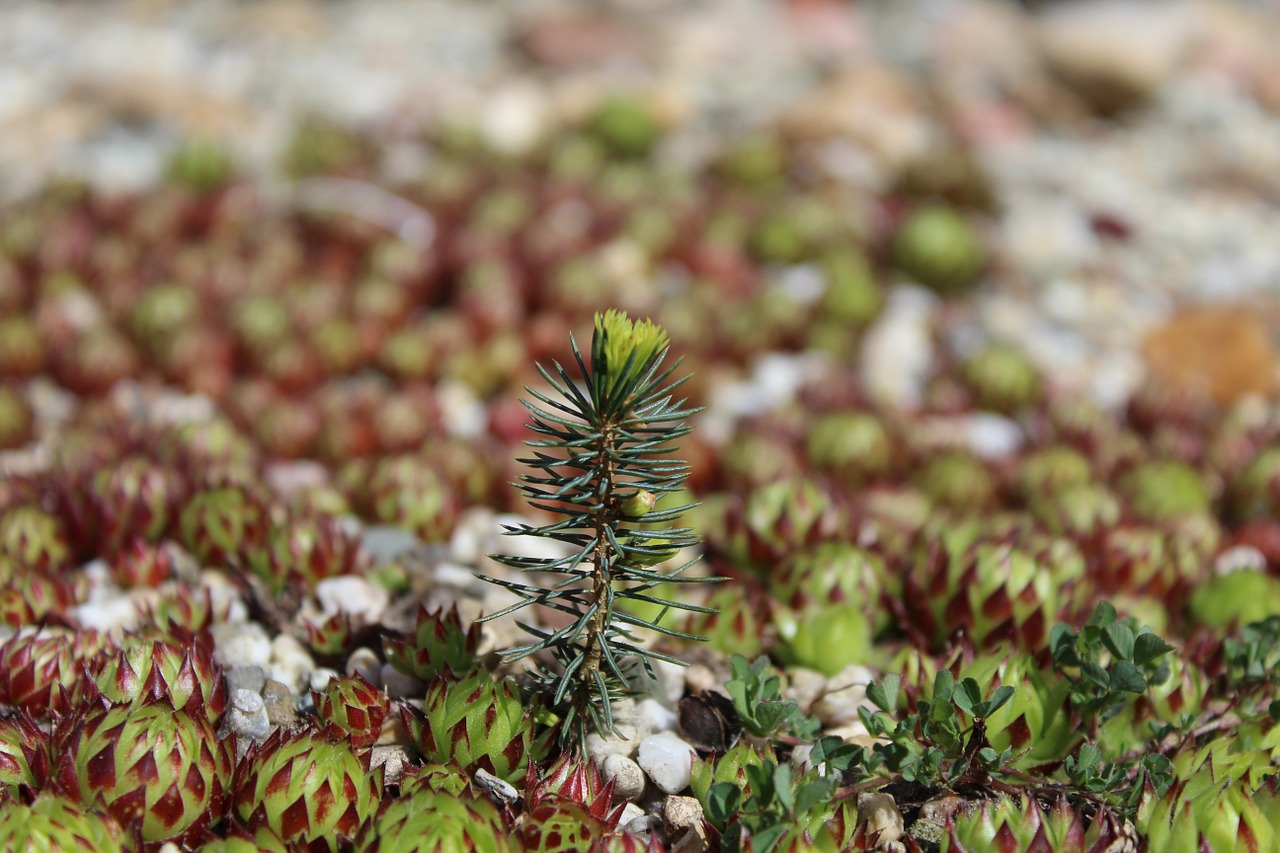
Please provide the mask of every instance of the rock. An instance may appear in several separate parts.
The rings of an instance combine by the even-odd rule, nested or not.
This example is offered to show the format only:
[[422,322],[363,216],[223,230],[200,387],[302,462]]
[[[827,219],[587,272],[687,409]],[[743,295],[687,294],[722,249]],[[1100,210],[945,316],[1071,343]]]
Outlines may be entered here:
[[393,561],[397,558],[409,554],[421,553],[427,548],[426,544],[412,532],[401,528],[385,525],[373,525],[365,528],[361,541],[362,548],[370,557],[374,564]]
[[403,767],[411,761],[407,751],[402,747],[394,745],[374,745],[370,751],[370,771],[382,766],[384,775],[384,785],[398,785],[403,777]]
[[298,723],[298,713],[293,693],[287,685],[275,680],[268,680],[264,685],[262,691],[262,699],[267,717],[271,724],[290,729]]
[[259,694],[266,680],[266,673],[262,667],[254,665],[243,665],[227,669],[225,675],[226,686],[229,693],[234,694],[237,690],[245,689]]
[[909,833],[912,837],[931,844],[939,844],[946,833],[946,825],[966,804],[965,799],[953,794],[943,794],[932,799],[922,805],[917,820],[912,823]]
[[813,703],[811,711],[822,723],[825,727],[835,727],[859,720],[857,709],[868,704],[866,697],[866,687],[876,677],[873,671],[864,666],[854,664],[845,667],[830,678],[827,682],[823,692]]
[[674,731],[678,720],[676,712],[654,699],[643,699],[636,706],[637,716],[641,726],[649,733]]
[[866,792],[859,795],[857,801],[858,822],[870,845],[883,845],[900,840],[904,834],[904,820],[892,796],[878,792]]
[[900,286],[890,291],[882,314],[867,331],[862,344],[859,372],[864,386],[876,403],[895,408],[915,408],[921,403],[924,385],[933,365],[933,341],[932,329],[940,304],[939,298],[922,287]]
[[138,604],[134,597],[126,594],[87,603],[66,609],[68,614],[83,629],[107,632],[123,630],[128,631],[137,627],[139,619]]
[[1277,390],[1277,365],[1280,361],[1267,324],[1253,311],[1244,307],[1203,306],[1185,310],[1177,314],[1164,325],[1147,336],[1141,348],[1149,370],[1158,380],[1175,390],[1194,395],[1206,395],[1224,405],[1250,394],[1270,395]]
[[685,789],[689,785],[694,754],[693,748],[677,736],[665,732],[647,737],[640,742],[637,757],[637,763],[654,783],[659,788],[669,794],[675,794]]
[[273,678],[287,685],[289,689],[295,693],[301,693],[308,683],[309,674],[315,667],[315,662],[305,647],[292,636],[281,634],[270,643],[269,668]]
[[525,78],[503,86],[489,96],[479,118],[480,130],[489,146],[496,151],[513,156],[525,155],[538,145],[548,133],[551,116],[547,96],[541,88]]
[[371,683],[378,684],[380,679],[382,663],[374,651],[366,647],[360,647],[353,651],[348,658],[345,669],[347,675],[359,674]]
[[312,690],[323,691],[331,680],[340,676],[337,671],[327,667],[319,667],[311,671],[308,680],[308,687]]
[[672,795],[664,799],[662,807],[662,815],[664,824],[668,831],[674,833],[681,833],[701,823],[703,819],[703,809],[699,799],[692,797]]
[[640,796],[643,792],[646,784],[645,776],[639,765],[629,757],[619,754],[608,754],[600,764],[601,773],[606,782],[610,781],[614,783],[614,800],[630,800]]
[[380,671],[380,680],[374,683],[380,683],[391,698],[398,698],[421,697],[425,691],[425,683],[416,677],[401,672],[390,664],[383,664]]
[[618,824],[623,832],[634,835],[661,826],[661,819],[655,816],[646,815],[643,809],[633,802],[628,802],[624,807]]
[[263,627],[256,623],[246,622],[244,623],[219,623],[212,626],[211,630],[215,644],[214,658],[226,667],[251,666],[268,667],[271,659],[271,641]]
[[793,700],[803,709],[809,709],[820,696],[828,684],[832,683],[828,677],[814,670],[798,666],[794,666],[787,669],[787,683],[783,690],[783,695]]
[[1166,2],[1155,15],[1151,6],[1140,0],[1094,0],[1069,4],[1056,4],[1038,21],[1037,34],[1044,61],[1051,72],[1095,110],[1108,116],[1150,97],[1186,63],[1197,41],[1195,13],[1191,2]]
[[266,739],[271,729],[271,724],[262,696],[250,690],[240,689],[232,693],[231,706],[222,725],[222,734],[233,732],[242,740],[259,742]]
[[345,575],[325,579],[316,584],[314,595],[326,618],[343,612],[360,617],[367,625],[377,622],[390,604],[388,591],[361,576]]
[[534,61],[557,70],[566,70],[608,64],[634,64],[642,58],[642,51],[635,29],[626,26],[620,18],[603,10],[567,9],[537,16],[525,24],[517,36],[517,44]]

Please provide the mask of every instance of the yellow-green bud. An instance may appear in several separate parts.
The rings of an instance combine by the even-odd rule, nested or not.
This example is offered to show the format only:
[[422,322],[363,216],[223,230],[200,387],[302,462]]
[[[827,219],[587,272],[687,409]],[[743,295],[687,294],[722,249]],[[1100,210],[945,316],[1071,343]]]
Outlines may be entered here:
[[646,490],[639,490],[621,501],[620,510],[625,517],[631,519],[640,518],[653,510],[657,503],[658,499],[657,495]]
[[[595,316],[592,367],[595,372],[604,374],[606,391],[624,383],[632,376],[641,371],[652,357],[668,345],[667,332],[660,326],[648,319],[632,321],[624,311],[611,309]],[[626,367],[630,358],[630,368]]]

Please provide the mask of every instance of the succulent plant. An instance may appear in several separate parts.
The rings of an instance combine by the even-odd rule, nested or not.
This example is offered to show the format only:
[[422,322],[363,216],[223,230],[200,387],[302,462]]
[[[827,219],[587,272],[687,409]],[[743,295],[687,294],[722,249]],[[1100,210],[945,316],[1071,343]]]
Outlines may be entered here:
[[413,743],[427,760],[441,763],[454,762],[469,773],[480,767],[506,781],[513,781],[523,776],[530,761],[538,757],[542,744],[534,739],[533,721],[523,704],[514,683],[506,679],[496,682],[486,670],[474,667],[460,678],[443,675],[435,677],[428,685],[423,713],[409,706],[401,706],[402,719]]
[[985,800],[972,812],[957,812],[939,849],[945,853],[972,853],[997,849],[1011,853],[1030,853],[1037,850],[1051,850],[1057,853],[1081,853],[1111,849],[1130,849],[1122,846],[1123,831],[1109,815],[1099,815],[1089,827],[1084,816],[1071,806],[1065,797],[1059,797],[1047,810],[1027,796],[1017,800],[1006,797],[996,800]]
[[652,110],[638,98],[620,96],[605,100],[598,105],[588,119],[585,128],[586,132],[614,156],[622,158],[634,158],[646,156],[660,138],[661,129]]
[[40,789],[48,779],[51,763],[48,734],[37,725],[32,716],[23,711],[0,720],[0,800],[20,796]]
[[97,641],[86,637],[84,643],[64,633],[42,633],[17,633],[0,645],[0,703],[26,711],[38,719],[69,713],[74,707],[96,695],[96,687],[86,672],[86,661],[98,651]]
[[806,444],[806,456],[818,469],[832,472],[844,486],[856,487],[867,481],[887,474],[893,466],[894,448],[889,432],[882,420],[869,413],[850,411],[825,415],[814,420],[810,428]]
[[718,544],[712,536],[712,543],[722,546],[736,565],[758,572],[766,572],[781,559],[832,537],[838,528],[838,512],[831,499],[811,481],[795,479],[766,485],[734,500],[728,510],[722,542]]
[[268,508],[261,499],[242,488],[234,486],[215,486],[197,491],[190,497],[180,515],[179,524],[182,544],[205,565],[223,565],[248,553],[252,553],[263,545],[271,528]]
[[359,640],[358,630],[360,626],[357,618],[347,612],[338,612],[318,623],[308,619],[302,620],[306,643],[313,653],[321,658],[328,659],[343,658],[357,647]]
[[387,695],[357,673],[356,675],[333,678],[322,691],[312,691],[312,698],[319,720],[326,725],[334,726],[348,735],[353,747],[362,747],[374,743],[379,737],[390,707]]
[[71,556],[70,548],[62,521],[55,515],[34,505],[23,505],[11,508],[0,514],[0,569],[16,570],[23,569],[44,574],[51,574],[66,567]]
[[1180,515],[1208,512],[1212,505],[1203,478],[1193,469],[1184,463],[1166,460],[1143,462],[1131,470],[1121,479],[1120,488],[1135,513],[1144,520],[1158,522]]
[[121,839],[123,830],[114,819],[93,809],[83,807],[52,792],[44,792],[28,805],[12,798],[0,803],[0,847],[7,850],[48,851],[52,853],[71,853],[78,850],[92,850],[101,853],[116,853],[125,849]]
[[378,851],[385,853],[503,853],[513,848],[511,836],[500,813],[491,801],[468,790],[461,792],[437,789],[428,785],[419,785],[413,791],[388,802],[375,818],[366,825],[356,842],[355,849],[359,853]]
[[34,419],[34,412],[22,393],[16,388],[0,385],[0,450],[16,449],[24,445],[33,437]]
[[1273,446],[1262,449],[1243,469],[1230,487],[1230,501],[1234,516],[1243,521],[1273,517],[1280,506],[1280,447]]
[[987,251],[980,236],[964,215],[949,206],[929,204],[912,210],[894,237],[892,251],[894,264],[904,273],[916,281],[945,295],[953,295],[966,289],[976,282],[987,263]]
[[954,450],[945,452],[930,459],[918,473],[916,479],[921,490],[939,506],[958,513],[971,513],[990,506],[996,498],[996,485],[992,475],[982,461],[965,451]]
[[189,714],[163,701],[137,705],[86,704],[76,713],[58,723],[52,740],[55,757],[53,777],[59,789],[84,806],[99,806],[127,828],[135,827],[144,842],[174,841],[179,844],[198,837],[207,828],[217,824],[224,812],[233,763],[233,747],[231,741],[218,741],[213,724],[202,714]]
[[93,680],[102,696],[112,703],[135,706],[163,701],[193,716],[203,716],[216,726],[227,706],[228,698],[221,667],[214,661],[212,638],[207,634],[179,634],[176,642],[137,636],[126,637],[119,648],[91,666]]
[[1091,483],[1092,475],[1089,460],[1084,454],[1069,446],[1059,444],[1033,451],[1022,458],[1017,474],[1018,492],[1029,502],[1052,500],[1060,489]]
[[472,623],[464,632],[456,605],[446,610],[440,609],[428,611],[425,605],[420,605],[414,635],[403,639],[387,638],[384,642],[384,653],[388,662],[399,671],[427,682],[441,674],[460,675],[468,671],[476,662],[476,652],[480,638],[480,624]]
[[850,664],[867,662],[871,650],[872,632],[871,622],[863,604],[813,604],[798,612],[782,607],[775,608],[773,622],[779,632],[775,650],[779,658],[787,664],[807,667],[831,676]]
[[958,678],[972,677],[978,684],[1009,685],[1015,690],[1009,700],[984,719],[987,741],[996,750],[1012,749],[1012,766],[1030,769],[1054,767],[1076,746],[1082,736],[1073,719],[1068,699],[1071,684],[1051,671],[1039,665],[1033,655],[1025,653],[1003,654],[998,648],[975,659],[972,664],[961,668]]
[[1034,498],[1031,503],[1031,511],[1038,521],[1052,533],[1085,538],[1112,527],[1120,520],[1122,510],[1119,498],[1104,485],[1095,483],[1080,483],[1055,489],[1046,496]]
[[1014,414],[1036,403],[1042,394],[1039,373],[1022,350],[1010,344],[993,343],[966,360],[961,369],[963,380],[980,408],[1007,414]]
[[252,745],[235,767],[233,805],[235,813],[252,830],[267,827],[288,843],[335,851],[356,838],[363,825],[376,814],[383,792],[382,774],[371,772],[368,751],[353,748],[343,732],[331,731],[289,733],[280,727],[261,743]]
[[1259,570],[1239,569],[1226,574],[1212,577],[1192,590],[1188,605],[1189,614],[1195,623],[1215,628],[1249,624],[1280,613],[1280,580]]
[[169,578],[173,570],[173,560],[171,552],[166,547],[154,545],[142,539],[133,539],[110,560],[108,566],[113,582],[124,588],[138,587],[147,588],[156,588]]
[[1021,548],[994,542],[965,543],[966,532],[958,531],[949,537],[944,535],[945,546],[930,550],[916,562],[906,579],[903,595],[905,606],[923,632],[939,645],[957,628],[962,628],[977,646],[1007,641],[1031,652],[1043,648],[1050,631],[1074,586],[1084,577],[1085,565],[1080,555],[1064,543],[1056,547],[1064,549],[1044,560]]
[[368,564],[368,557],[363,553],[358,537],[352,534],[340,517],[322,516],[294,516],[270,527],[261,547],[249,552],[245,561],[248,570],[264,582],[271,591],[278,592],[292,585],[300,585],[309,588],[326,578],[350,574],[363,574]]
[[[769,601],[759,590],[749,586],[746,590],[721,587],[712,591],[703,604],[709,612],[690,612],[682,624],[682,630],[689,634],[704,637],[709,646],[723,654],[740,654],[751,659],[762,653],[768,641],[765,631],[769,618]],[[660,611],[650,618],[657,619]]]
[[428,460],[416,455],[407,454],[383,458],[376,463],[365,487],[368,503],[361,508],[368,518],[377,523],[399,526],[413,531],[426,542],[447,541],[456,522],[459,510],[457,495],[444,475]]
[[109,556],[115,555],[128,544],[136,540],[154,543],[166,534],[172,521],[177,489],[164,468],[141,456],[129,456],[112,468],[99,470],[92,481],[94,526],[99,544],[99,553]]

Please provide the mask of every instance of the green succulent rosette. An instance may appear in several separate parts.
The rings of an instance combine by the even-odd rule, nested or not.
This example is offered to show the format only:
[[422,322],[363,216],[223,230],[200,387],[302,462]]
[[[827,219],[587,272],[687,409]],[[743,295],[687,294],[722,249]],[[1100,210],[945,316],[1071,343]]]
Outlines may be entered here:
[[1212,577],[1192,591],[1188,604],[1189,615],[1196,623],[1213,628],[1226,628],[1233,625],[1243,625],[1260,621],[1280,613],[1280,579],[1261,571],[1250,569],[1239,569],[1225,574]]
[[1135,822],[1151,850],[1197,853],[1202,850],[1237,851],[1273,850],[1280,846],[1280,813],[1276,807],[1274,782],[1264,786],[1263,775],[1274,769],[1259,765],[1246,756],[1225,756],[1211,745],[1196,752],[1185,752],[1174,758],[1178,778],[1161,797],[1149,791],[1140,805]]
[[29,714],[20,712],[12,716],[0,719],[0,797],[18,795],[25,791],[34,791],[39,789],[47,779],[50,772],[51,761],[47,734],[40,728]]
[[93,667],[93,680],[101,694],[112,703],[138,705],[163,700],[192,714],[202,714],[215,724],[220,720],[229,700],[221,667],[214,661],[211,637],[207,634],[188,635],[185,647],[165,640],[135,636],[126,637],[123,646]]
[[0,849],[11,851],[40,851],[44,853],[80,853],[87,850],[96,853],[116,853],[125,849],[121,841],[122,829],[114,819],[97,811],[84,807],[52,792],[44,792],[28,805],[13,798],[0,803]]
[[374,467],[367,483],[360,488],[365,498],[360,510],[370,521],[409,529],[426,542],[445,542],[452,533],[460,510],[455,490],[444,473],[426,459],[416,454],[405,454],[380,459]]
[[1016,799],[1009,797],[984,801],[975,810],[963,810],[955,815],[940,845],[940,853],[980,853],[997,850],[1007,853],[1034,853],[1039,850],[1057,853],[1083,853],[1087,851],[1133,849],[1123,845],[1127,837],[1123,826],[1108,814],[1100,814],[1088,821],[1061,796],[1047,810],[1028,796]]
[[411,792],[388,802],[378,815],[365,826],[355,844],[356,853],[505,853],[513,848],[512,838],[500,813],[491,801],[468,792],[462,793],[435,789],[421,784]]
[[322,691],[312,691],[312,699],[320,722],[336,727],[348,735],[353,746],[359,747],[373,744],[381,734],[383,723],[389,712],[389,701],[386,694],[361,676],[358,674],[331,679]]
[[953,208],[938,204],[928,204],[912,210],[893,241],[892,254],[895,266],[916,281],[945,295],[953,295],[966,289],[976,282],[987,263],[987,253],[981,237],[963,214]]
[[536,759],[542,745],[534,740],[532,716],[525,710],[514,681],[505,678],[496,682],[486,670],[476,666],[459,679],[440,675],[429,682],[422,713],[408,705],[401,706],[402,718],[412,741],[426,760],[439,763],[454,762],[470,774],[481,768],[510,783],[522,778],[531,759]]
[[181,844],[198,836],[222,818],[232,771],[232,742],[219,740],[212,724],[202,715],[178,710],[166,701],[136,706],[92,703],[57,725],[53,738],[54,782],[66,795],[87,807],[102,808],[125,827],[135,827],[144,843],[172,841]]
[[972,356],[962,367],[962,378],[979,407],[1000,413],[1013,414],[1034,404],[1040,399],[1042,392],[1040,376],[1034,365],[1022,350],[1007,343],[994,343]]
[[465,673],[475,664],[481,629],[479,623],[473,623],[464,631],[456,606],[428,611],[425,606],[420,604],[414,634],[403,639],[389,638],[384,641],[384,652],[388,663],[402,673],[427,681],[446,672],[453,674]]
[[49,574],[65,568],[71,556],[67,535],[61,520],[55,515],[34,505],[24,505],[11,508],[0,514],[0,577],[26,571]]
[[820,470],[831,472],[844,485],[855,486],[888,473],[894,463],[894,447],[888,429],[880,418],[868,412],[848,411],[824,415],[815,420],[809,430],[805,445],[806,457]]
[[290,844],[299,843],[336,851],[354,838],[379,807],[383,789],[383,774],[371,772],[368,751],[353,747],[344,733],[331,729],[288,733],[281,727],[260,744],[254,744],[237,765],[234,781],[233,809],[250,830],[266,827]]
[[267,532],[271,527],[268,507],[257,497],[237,486],[215,486],[197,491],[186,503],[178,517],[181,543],[205,565],[221,565],[243,554],[253,553],[265,541]]
[[1127,499],[1130,507],[1141,519],[1153,522],[1165,521],[1180,515],[1206,512],[1211,509],[1211,499],[1204,480],[1196,470],[1185,463],[1173,460],[1154,460],[1141,463],[1126,473],[1120,482],[1120,490]]
[[245,561],[250,571],[265,583],[274,594],[297,584],[309,588],[325,578],[350,574],[363,574],[368,562],[361,549],[359,538],[346,529],[341,519],[330,516],[294,517],[271,527],[262,546],[249,551]]
[[91,636],[73,637],[67,633],[42,631],[38,633],[16,634],[0,645],[0,703],[21,709],[40,719],[68,713],[79,704],[97,696],[96,686],[87,673],[86,662],[98,652],[98,640],[88,641]]

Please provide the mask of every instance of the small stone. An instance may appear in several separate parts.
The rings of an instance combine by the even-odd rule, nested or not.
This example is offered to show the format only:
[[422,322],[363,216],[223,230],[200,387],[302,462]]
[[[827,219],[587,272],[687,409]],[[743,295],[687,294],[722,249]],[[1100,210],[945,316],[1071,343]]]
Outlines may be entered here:
[[353,651],[348,658],[345,669],[346,675],[353,675],[358,674],[372,683],[377,684],[380,679],[382,663],[374,651],[366,647],[360,647]]
[[223,734],[233,732],[241,739],[261,742],[270,734],[271,724],[262,697],[250,690],[240,689],[233,692],[230,707],[222,727]]
[[483,791],[491,799],[501,805],[508,806],[516,802],[520,798],[520,793],[513,785],[490,773],[483,768],[478,768],[472,778],[475,787]]
[[402,779],[404,766],[410,762],[410,758],[406,750],[402,747],[394,745],[374,745],[370,751],[370,770],[383,767],[384,779],[384,785],[398,785]]
[[837,727],[858,720],[858,708],[868,704],[866,697],[866,688],[877,676],[865,666],[854,664],[845,667],[828,680],[823,692],[812,705],[811,711],[825,727]]
[[271,641],[263,627],[257,623],[247,622],[243,623],[221,623],[213,625],[211,629],[215,643],[215,659],[226,667],[245,666],[256,666],[268,668],[271,658]]
[[619,755],[630,756],[634,755],[641,740],[639,727],[634,723],[619,722],[615,720],[616,733],[608,734],[593,733],[588,735],[586,743],[586,751],[588,756],[600,762],[609,755]]
[[289,687],[278,681],[268,679],[262,690],[262,699],[268,719],[271,724],[286,728],[291,728],[298,723],[298,715],[294,696]]
[[346,575],[324,579],[315,585],[315,597],[326,617],[344,613],[359,617],[367,624],[376,623],[386,610],[390,602],[389,595],[386,590],[357,575]]
[[606,755],[600,765],[601,773],[606,782],[612,781],[614,785],[614,800],[630,800],[640,796],[643,792],[646,784],[645,776],[639,765],[629,757],[618,754]]
[[675,794],[685,789],[690,781],[694,751],[691,746],[675,735],[665,732],[647,737],[640,742],[637,758],[637,763],[644,771],[658,788],[669,794]]
[[[628,802],[624,807],[618,824],[622,831],[628,834],[638,834],[661,825],[661,820],[655,816],[648,816],[641,807],[632,802]],[[652,823],[647,822],[652,819]]]
[[280,634],[271,643],[269,668],[273,678],[287,685],[292,692],[301,693],[308,682],[309,673],[315,668],[315,662],[305,647],[292,636]]
[[869,844],[874,845],[883,845],[900,840],[904,834],[904,820],[892,796],[878,792],[867,792],[859,795],[857,800],[858,822]]
[[128,631],[138,627],[138,605],[132,596],[122,595],[113,598],[90,602],[67,609],[68,615],[82,628],[96,631],[107,632],[122,630]]
[[383,664],[380,671],[380,683],[390,698],[405,698],[422,696],[425,691],[425,683],[416,677],[401,672],[390,664]]
[[636,705],[637,716],[643,726],[649,733],[673,731],[676,727],[677,721],[677,714],[665,705],[653,699],[643,699]]
[[262,667],[254,665],[243,665],[227,669],[225,675],[226,686],[229,693],[234,693],[238,690],[242,689],[260,693],[266,680],[266,673]]
[[1183,311],[1148,336],[1143,343],[1142,352],[1151,374],[1174,390],[1194,395],[1206,395],[1224,405],[1250,394],[1268,395],[1276,391],[1278,354],[1267,325],[1255,312],[1239,307],[1198,307]]
[[831,682],[828,677],[814,670],[798,666],[788,667],[787,674],[787,683],[783,691],[784,696],[793,700],[803,709],[809,709]]
[[665,826],[671,833],[679,833],[699,824],[703,818],[703,809],[699,800],[693,797],[670,795],[663,800],[662,815]]
[[369,555],[374,564],[390,562],[404,555],[420,553],[426,549],[426,544],[411,531],[392,526],[382,525],[365,527],[361,541],[361,546],[365,553]]
[[308,680],[308,686],[311,690],[322,691],[325,689],[331,680],[339,677],[340,673],[331,668],[325,667],[320,667],[313,670],[310,674]]

